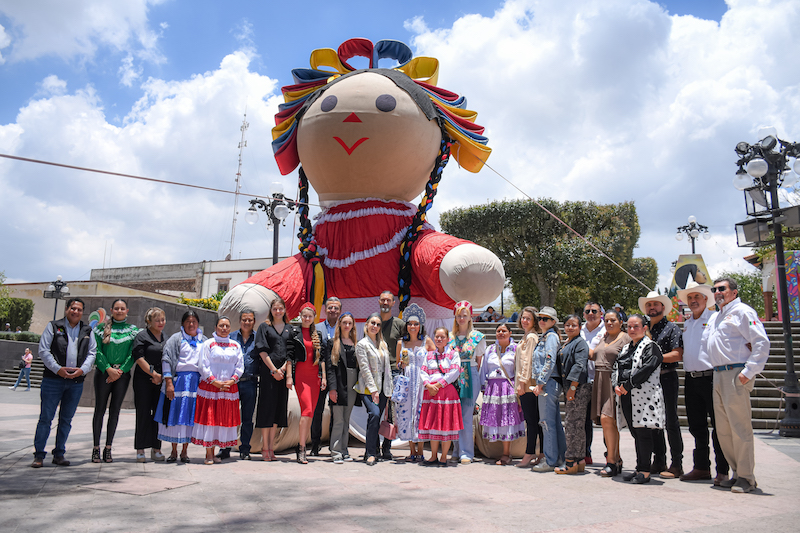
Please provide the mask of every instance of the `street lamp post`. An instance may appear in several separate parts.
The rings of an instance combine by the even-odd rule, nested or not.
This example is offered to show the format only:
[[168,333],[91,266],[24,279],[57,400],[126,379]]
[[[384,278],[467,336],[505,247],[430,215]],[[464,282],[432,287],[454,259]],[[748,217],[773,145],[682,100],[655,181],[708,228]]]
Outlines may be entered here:
[[695,254],[695,242],[701,233],[702,231],[703,238],[706,240],[710,239],[711,235],[708,231],[708,227],[698,223],[695,216],[692,215],[688,217],[688,224],[677,228],[676,240],[681,241],[684,233],[688,236],[691,241],[692,250],[692,254]]
[[54,314],[53,320],[56,320],[58,300],[61,299],[66,299],[70,293],[66,282],[62,281],[62,276],[58,275],[56,280],[49,285],[47,289],[43,291],[43,298],[50,299],[55,299]]
[[250,207],[245,217],[248,224],[252,225],[256,223],[258,219],[258,208],[262,209],[268,216],[266,227],[273,230],[273,265],[278,262],[279,237],[279,230],[280,226],[296,206],[295,202],[287,199],[283,194],[283,185],[279,182],[272,182],[271,187],[272,198],[269,203],[257,198],[250,201]]
[[[797,177],[788,166],[788,158],[795,158],[794,171],[800,173],[800,143],[791,143],[780,140],[774,128],[766,128],[760,132],[760,141],[754,145],[743,142],[736,144],[735,151],[739,155],[738,168],[734,180],[734,187],[745,192],[745,199],[748,215],[755,217],[737,225],[737,240],[739,231],[746,233],[746,227],[756,225],[758,236],[754,239],[744,239],[761,245],[775,242],[777,274],[786,362],[786,371],[783,390],[786,397],[785,415],[780,424],[780,436],[800,437],[800,388],[794,365],[789,302],[788,298],[783,240],[783,223],[786,219],[786,209],[780,209],[778,191],[780,186],[793,186],[797,181]],[[767,228],[770,221],[772,225],[773,239],[766,234],[761,238],[761,230]]]

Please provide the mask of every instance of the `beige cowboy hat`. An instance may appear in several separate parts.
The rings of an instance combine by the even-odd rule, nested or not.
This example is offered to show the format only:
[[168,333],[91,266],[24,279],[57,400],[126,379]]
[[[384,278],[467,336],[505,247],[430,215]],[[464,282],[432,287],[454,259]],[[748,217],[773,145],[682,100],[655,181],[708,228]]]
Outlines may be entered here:
[[677,291],[678,299],[685,303],[688,303],[688,295],[691,293],[700,293],[708,298],[707,304],[712,304],[714,301],[714,296],[710,286],[705,284],[700,284],[690,279],[687,283],[685,289],[681,289]]
[[668,314],[673,308],[673,303],[671,299],[666,295],[661,295],[654,291],[650,291],[647,295],[638,299],[638,306],[642,313],[646,314],[645,306],[648,301],[657,301],[663,304],[665,309],[664,314]]

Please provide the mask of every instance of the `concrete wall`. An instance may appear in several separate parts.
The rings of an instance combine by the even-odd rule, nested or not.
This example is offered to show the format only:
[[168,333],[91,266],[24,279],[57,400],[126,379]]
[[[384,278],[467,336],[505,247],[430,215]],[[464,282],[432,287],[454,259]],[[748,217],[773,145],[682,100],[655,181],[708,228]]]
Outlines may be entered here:
[[[272,258],[259,258],[257,259],[245,259],[222,261],[204,261],[202,269],[202,279],[201,298],[205,298],[215,295],[220,289],[220,282],[228,283],[228,290],[241,283],[254,274],[272,266]],[[278,258],[281,260],[286,258]]]

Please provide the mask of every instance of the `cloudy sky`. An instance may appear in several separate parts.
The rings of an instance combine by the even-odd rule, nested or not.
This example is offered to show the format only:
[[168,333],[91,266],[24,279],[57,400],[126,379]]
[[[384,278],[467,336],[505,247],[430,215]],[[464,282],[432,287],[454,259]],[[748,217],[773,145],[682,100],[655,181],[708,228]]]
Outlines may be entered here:
[[[337,46],[348,38],[395,39],[408,43],[416,53],[440,59],[440,86],[465,95],[490,139],[492,168],[534,197],[636,203],[642,231],[637,254],[658,260],[661,288],[668,283],[670,263],[691,246],[674,238],[675,230],[693,214],[714,236],[697,244],[712,272],[746,269],[746,250],[737,248],[733,225],[746,217],[741,193],[732,187],[737,141],[755,142],[760,125],[775,125],[782,139],[800,140],[800,72],[795,63],[800,44],[800,5],[794,0],[681,0],[654,2],[643,0],[482,0],[330,3],[313,0],[291,8],[286,3],[198,0],[118,0],[112,3],[100,0],[0,0],[0,153],[231,190],[236,174],[240,128],[246,109],[249,126],[243,160],[243,192],[265,195],[273,181],[281,181],[289,195],[295,196],[296,172],[282,178],[272,157],[270,133],[282,86],[291,82],[290,69],[307,66],[312,49]],[[229,250],[234,196],[0,159],[0,268],[12,282],[52,280],[59,273],[69,280],[88,279],[91,268],[223,259]],[[444,209],[522,196],[487,167],[476,176],[460,170],[453,160],[445,172],[432,213],[433,224]],[[246,225],[242,198],[233,255],[241,258],[270,256],[272,236],[262,224]],[[281,256],[295,252],[292,227],[281,232]]]

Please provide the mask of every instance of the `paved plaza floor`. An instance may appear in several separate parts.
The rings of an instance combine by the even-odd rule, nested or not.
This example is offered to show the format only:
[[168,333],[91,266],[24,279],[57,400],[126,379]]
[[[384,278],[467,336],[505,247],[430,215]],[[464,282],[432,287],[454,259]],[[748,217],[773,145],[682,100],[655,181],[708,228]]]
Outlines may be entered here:
[[[3,532],[250,531],[300,532],[433,531],[485,532],[570,531],[646,532],[651,531],[800,532],[800,439],[786,439],[759,433],[755,447],[758,488],[753,494],[736,494],[711,487],[710,481],[693,483],[658,479],[640,486],[597,476],[603,453],[601,429],[595,429],[594,457],[597,463],[578,476],[533,473],[528,469],[496,466],[488,462],[445,468],[430,468],[387,461],[370,468],[361,462],[332,465],[324,447],[324,457],[310,459],[309,465],[298,465],[290,453],[279,454],[280,462],[230,460],[214,466],[202,465],[203,448],[190,445],[191,464],[136,463],[133,449],[134,411],[123,409],[114,445],[114,463],[91,464],[91,408],[78,408],[66,451],[72,467],[55,467],[47,456],[44,469],[31,469],[32,442],[39,411],[39,392],[2,389],[0,395],[0,528]],[[628,470],[635,462],[632,437],[626,432],[622,438],[622,455]],[[691,468],[692,437],[684,430],[686,449],[685,467]],[[408,450],[396,450],[398,456],[407,456]],[[364,449],[350,449],[360,457]],[[54,429],[47,449],[52,448]]]

